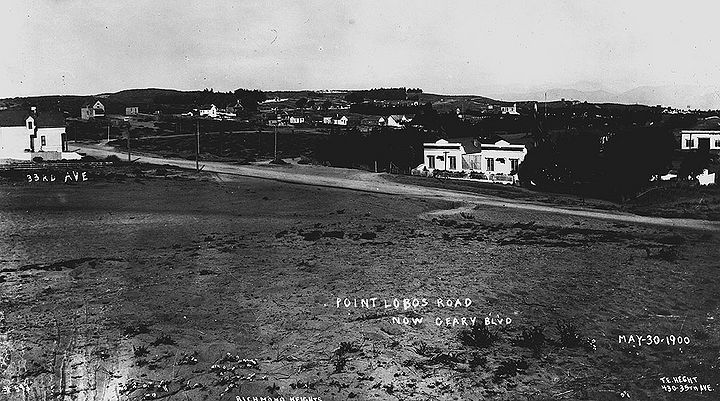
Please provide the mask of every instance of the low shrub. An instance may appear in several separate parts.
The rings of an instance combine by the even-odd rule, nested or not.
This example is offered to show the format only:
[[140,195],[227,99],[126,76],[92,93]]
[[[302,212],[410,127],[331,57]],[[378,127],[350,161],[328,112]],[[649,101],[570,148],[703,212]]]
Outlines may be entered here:
[[463,345],[483,348],[489,346],[499,338],[484,325],[475,325],[470,329],[461,331],[458,335],[459,340]]

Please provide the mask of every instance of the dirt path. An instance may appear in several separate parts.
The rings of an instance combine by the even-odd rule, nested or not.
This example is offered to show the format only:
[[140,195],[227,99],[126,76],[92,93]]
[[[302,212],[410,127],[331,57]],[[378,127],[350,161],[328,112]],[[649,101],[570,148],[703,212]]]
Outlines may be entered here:
[[[431,198],[491,207],[517,209],[615,221],[714,231],[720,231],[720,222],[703,220],[651,217],[623,213],[584,209],[572,209],[536,204],[522,201],[475,194],[395,183],[385,180],[378,174],[356,170],[302,165],[294,164],[288,167],[265,164],[243,165],[233,165],[222,162],[201,162],[204,171],[227,175],[236,175],[311,185],[341,188],[394,195]],[[171,159],[145,154],[137,154],[132,158],[145,163],[164,165],[170,165],[190,169],[195,169],[195,161],[179,159]],[[128,154],[119,152],[114,148],[102,145],[74,144],[82,152],[95,157],[105,157],[112,154],[125,159]],[[222,179],[232,179],[230,176]]]

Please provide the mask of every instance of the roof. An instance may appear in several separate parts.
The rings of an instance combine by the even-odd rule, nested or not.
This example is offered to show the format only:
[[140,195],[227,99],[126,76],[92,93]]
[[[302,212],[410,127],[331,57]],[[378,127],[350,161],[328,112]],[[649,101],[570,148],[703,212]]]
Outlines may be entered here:
[[[65,127],[65,117],[61,112],[53,111],[41,111],[34,114],[35,125],[39,128],[46,128]],[[28,110],[0,110],[0,126],[8,127],[21,126],[25,126],[27,118],[33,114]]]
[[104,105],[98,100],[93,100],[88,102],[87,102],[82,105],[82,108],[94,108],[95,104],[99,102],[102,106],[104,109]]
[[463,147],[467,155],[468,154],[477,153],[481,152],[483,145],[494,145],[500,141],[504,141],[511,145],[523,145],[527,148],[531,147],[532,143],[531,142],[532,138],[528,136],[509,135],[508,137],[502,137],[493,133],[492,135],[485,137],[465,137],[448,139],[448,142],[453,143],[460,143]]
[[699,120],[692,128],[682,131],[692,131],[699,130],[716,131],[714,130],[720,131],[720,117],[716,116],[712,116]]

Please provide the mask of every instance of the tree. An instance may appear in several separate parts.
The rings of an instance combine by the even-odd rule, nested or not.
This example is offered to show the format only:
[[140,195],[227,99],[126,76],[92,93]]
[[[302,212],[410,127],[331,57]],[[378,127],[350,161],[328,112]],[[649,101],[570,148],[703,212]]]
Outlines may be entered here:
[[296,101],[296,107],[299,108],[303,108],[308,103],[308,99],[303,97]]
[[266,99],[266,94],[259,90],[249,90],[240,88],[234,91],[235,96],[240,102],[244,109],[248,111],[253,111],[257,110],[258,104]]

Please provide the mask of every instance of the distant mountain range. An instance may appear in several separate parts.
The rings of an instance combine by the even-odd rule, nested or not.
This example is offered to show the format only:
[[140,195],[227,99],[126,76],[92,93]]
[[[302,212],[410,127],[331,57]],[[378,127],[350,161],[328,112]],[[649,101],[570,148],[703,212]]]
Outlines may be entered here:
[[552,88],[545,90],[537,90],[525,92],[507,93],[498,93],[488,96],[495,99],[507,101],[521,101],[525,100],[544,101],[546,94],[548,101],[563,99],[585,101],[592,103],[608,103],[641,104],[652,106],[659,105],[681,109],[720,110],[720,87],[685,85],[664,85],[662,86],[642,86],[623,92],[615,92],[603,89],[595,90],[580,90],[572,88]]

